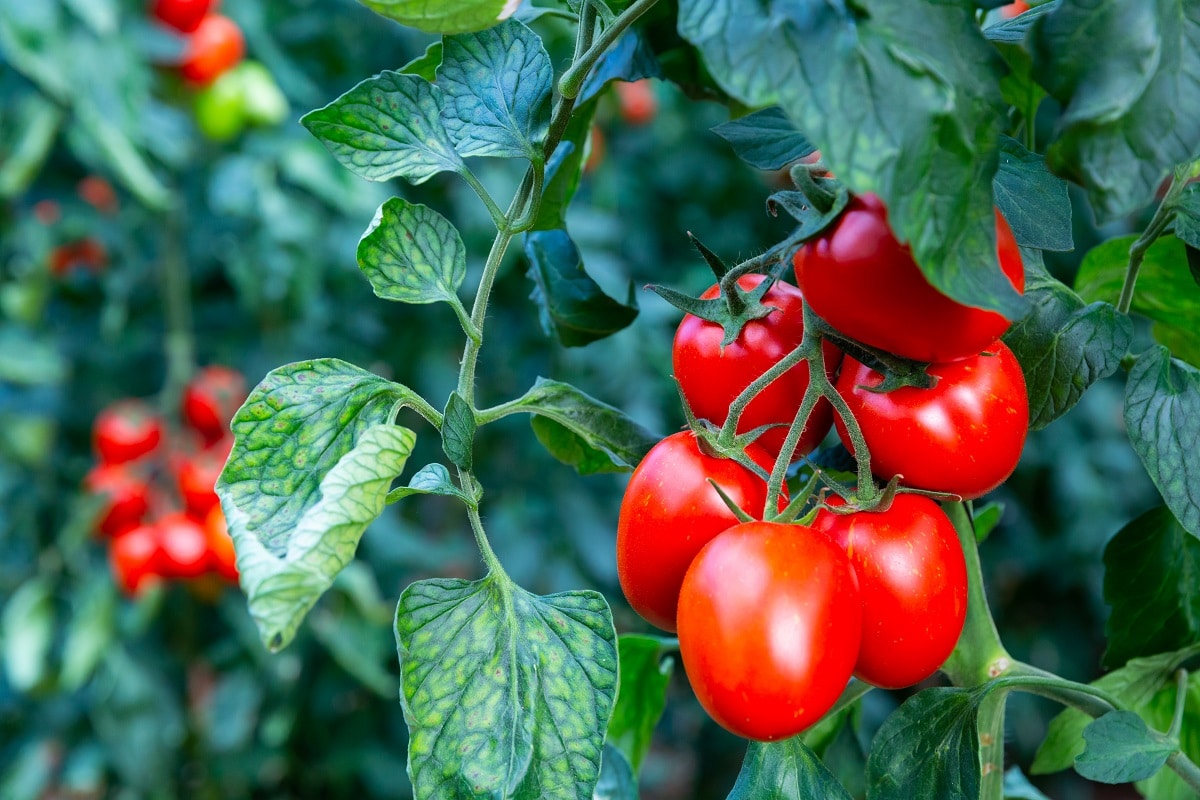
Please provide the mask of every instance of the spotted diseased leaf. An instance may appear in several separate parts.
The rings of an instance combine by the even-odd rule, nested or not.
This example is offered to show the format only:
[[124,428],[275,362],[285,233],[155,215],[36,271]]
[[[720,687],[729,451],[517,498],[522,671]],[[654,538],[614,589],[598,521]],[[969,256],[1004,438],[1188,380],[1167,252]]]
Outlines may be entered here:
[[997,85],[1005,69],[994,47],[983,38],[969,3],[901,3],[894,0],[860,0],[854,3],[799,3],[792,0],[680,0],[678,28],[683,37],[699,48],[713,77],[731,96],[752,107],[778,105],[820,151],[825,162],[853,191],[879,193],[889,209],[889,220],[901,240],[909,243],[927,278],[946,294],[971,305],[999,310],[1010,318],[1020,318],[1026,307],[997,264],[991,183],[997,167],[997,141],[1004,109]]
[[343,166],[366,179],[380,182],[400,176],[417,185],[444,171],[461,172],[465,167],[442,123],[441,116],[445,101],[441,89],[416,75],[386,71],[361,83],[328,105],[304,115],[300,121],[330,152]]
[[1072,210],[1066,183],[1049,171],[1042,156],[1031,152],[1013,138],[1001,137],[1000,162],[993,184],[996,204],[1010,226],[1019,245],[1024,247],[1056,251],[1069,251],[1074,249],[1072,229]]
[[575,387],[565,383],[539,378],[532,389],[511,407],[511,413],[524,412],[534,415],[531,423],[538,439],[555,458],[573,466],[583,475],[601,472],[632,471],[653,445],[662,438],[634,421],[621,410],[592,398]]
[[716,126],[711,130],[730,144],[737,155],[748,164],[762,170],[777,170],[815,152],[815,147],[797,129],[780,108],[771,107]]
[[1024,251],[1027,280],[1025,294],[1032,304],[1030,313],[1011,327],[1003,338],[1021,363],[1030,400],[1030,429],[1041,429],[1071,409],[1091,385],[1117,371],[1132,341],[1133,325],[1129,317],[1120,313],[1108,302],[1096,302],[1088,305],[1066,286],[1049,275],[1042,266],[1039,254]]
[[511,16],[519,5],[518,0],[455,0],[449,3],[442,0],[360,0],[364,6],[381,15],[404,25],[431,33],[446,34],[465,33],[486,29]]
[[410,303],[459,302],[456,293],[466,274],[466,249],[456,228],[439,213],[428,207],[396,197],[388,200],[381,206],[358,244],[357,257],[359,266],[371,283],[376,295],[384,299]]
[[447,101],[442,113],[442,120],[461,156],[522,157],[541,162],[542,158],[539,146],[548,132],[553,72],[549,57],[538,36],[521,22],[509,20],[486,31],[449,36],[444,39],[442,61],[437,70],[437,84],[445,93]]
[[396,633],[402,678],[401,700],[410,730],[408,770],[417,800],[458,800],[464,797],[491,797],[521,800],[589,800],[600,773],[603,733],[612,712],[617,686],[616,636],[607,602],[597,592],[579,591],[540,597],[527,593],[504,576],[494,574],[478,581],[435,579],[413,583],[401,595],[396,614]]
[[1200,439],[1200,369],[1172,358],[1165,347],[1157,346],[1139,356],[1130,371],[1126,388],[1124,418],[1132,445],[1169,508],[1184,529],[1194,536],[1200,537],[1200,452],[1195,445]]
[[981,773],[977,727],[979,704],[986,694],[978,691],[947,687],[927,689],[911,697],[887,718],[875,738],[867,763],[868,794],[875,800],[911,800],[915,798],[978,798]]
[[1127,783],[1150,778],[1164,766],[1168,757],[1180,749],[1178,744],[1163,734],[1150,729],[1139,715],[1130,711],[1113,711],[1098,718],[1084,729],[1085,751],[1075,758],[1075,770],[1089,780],[1110,784]]
[[818,757],[797,736],[780,741],[768,743],[753,741],[749,744],[742,768],[727,800],[807,800],[812,797],[827,800],[850,800],[850,795]]
[[1098,219],[1105,222],[1126,214],[1150,202],[1159,183],[1174,166],[1200,156],[1200,7],[1190,0],[1147,0],[1137,3],[1078,0],[1063,3],[1034,22],[1026,39],[1033,57],[1034,77],[1064,108],[1047,154],[1052,170],[1085,186]]
[[676,644],[660,637],[633,634],[621,636],[618,643],[620,670],[620,687],[614,712],[608,728],[607,741],[618,749],[636,775],[651,744],[653,731],[665,708],[667,688],[675,661],[672,653],[678,650]]
[[362,431],[349,451],[321,478],[315,493],[316,501],[305,508],[296,523],[270,549],[250,525],[250,515],[230,492],[228,483],[218,486],[222,506],[235,546],[241,586],[248,599],[249,610],[266,648],[276,652],[289,644],[304,617],[352,558],[367,526],[377,518],[385,506],[390,485],[403,470],[415,442],[414,432],[391,424],[379,424]]

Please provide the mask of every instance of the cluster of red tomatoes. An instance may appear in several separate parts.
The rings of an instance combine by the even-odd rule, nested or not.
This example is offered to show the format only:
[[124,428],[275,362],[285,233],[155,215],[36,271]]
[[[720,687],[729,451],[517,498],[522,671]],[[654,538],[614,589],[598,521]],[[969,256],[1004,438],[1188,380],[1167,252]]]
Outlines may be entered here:
[[149,583],[162,579],[194,579],[211,573],[234,582],[237,578],[234,550],[214,487],[233,443],[228,423],[246,396],[246,382],[239,372],[219,365],[202,369],[185,387],[182,404],[183,430],[170,431],[162,416],[143,400],[131,398],[120,400],[103,409],[93,424],[93,443],[97,462],[84,479],[86,490],[104,498],[96,519],[96,533],[108,541],[110,562],[117,582],[127,594],[134,595]]
[[179,65],[180,74],[196,89],[193,108],[199,128],[210,139],[224,141],[236,137],[248,125],[275,125],[287,117],[288,109],[287,100],[266,67],[257,61],[245,60],[245,39],[237,23],[215,11],[218,0],[154,0],[151,11],[155,18],[184,36],[186,42],[183,58]]
[[[631,476],[621,507],[617,543],[618,573],[631,607],[655,626],[678,633],[684,667],[700,702],[717,722],[745,738],[772,740],[796,735],[818,720],[836,701],[852,676],[887,689],[910,686],[932,675],[953,651],[965,621],[968,574],[956,529],[938,503],[926,495],[904,492],[869,511],[835,495],[799,524],[772,521],[789,503],[785,486],[776,508],[768,509],[768,476],[811,379],[804,360],[755,395],[738,420],[739,433],[774,424],[745,449],[747,464],[714,455],[691,430],[674,434],[654,446]],[[927,364],[935,385],[873,392],[884,376],[823,340],[826,375],[857,421],[876,477],[902,486],[973,499],[1003,483],[1017,465],[1028,428],[1028,402],[1022,369],[999,337],[1010,323],[999,314],[961,305],[934,289],[888,226],[886,209],[877,197],[854,197],[836,222],[794,254],[796,286],[778,280],[761,299],[772,313],[746,323],[735,341],[722,347],[722,326],[688,314],[676,330],[672,368],[694,416],[721,425],[734,398],[802,342],[804,302],[846,340]],[[823,397],[803,423],[797,458],[815,449],[835,425],[842,442],[854,450],[845,424]],[[1017,291],[1025,285],[1020,255],[1008,224],[996,213],[999,264]],[[737,281],[747,293],[767,278],[752,274]],[[754,519],[740,523],[727,500]],[[716,285],[701,297],[718,297]]]

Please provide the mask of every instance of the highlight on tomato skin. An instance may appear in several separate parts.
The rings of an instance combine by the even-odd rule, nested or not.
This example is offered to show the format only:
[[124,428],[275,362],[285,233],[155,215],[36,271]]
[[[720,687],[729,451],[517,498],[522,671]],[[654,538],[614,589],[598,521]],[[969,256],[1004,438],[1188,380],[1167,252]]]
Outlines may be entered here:
[[[878,687],[896,689],[914,685],[934,674],[954,650],[966,620],[968,578],[964,556],[954,525],[934,500],[920,495],[898,493],[886,510],[838,514],[822,509],[813,520],[812,527],[832,537],[847,554],[856,575],[863,605],[863,634],[855,670],[856,677]],[[845,505],[845,501],[835,495],[826,502],[831,508]]]
[[699,702],[716,722],[737,735],[761,741],[773,741],[797,735],[815,723],[834,705],[850,679],[859,652],[863,615],[857,579],[845,552],[829,536],[805,526],[752,521],[732,527],[712,539],[696,557],[685,576],[680,593],[678,635],[684,669]]

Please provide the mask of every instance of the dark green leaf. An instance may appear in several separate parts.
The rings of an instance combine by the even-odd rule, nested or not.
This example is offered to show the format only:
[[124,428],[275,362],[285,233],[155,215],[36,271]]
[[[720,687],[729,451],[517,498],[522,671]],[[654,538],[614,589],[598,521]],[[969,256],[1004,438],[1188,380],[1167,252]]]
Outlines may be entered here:
[[982,36],[969,6],[953,3],[921,4],[866,0],[851,4],[800,3],[782,0],[681,0],[678,31],[701,50],[714,77],[729,94],[753,108],[778,104],[822,153],[824,161],[854,192],[877,192],[887,203],[890,222],[902,241],[910,242],[918,262],[933,284],[955,299],[1019,318],[1026,306],[997,266],[991,184],[996,167],[996,152],[1002,106],[997,84],[1003,72],[1002,60]]
[[556,335],[562,345],[569,347],[582,346],[615,333],[631,324],[638,312],[631,293],[628,304],[624,304],[606,294],[586,272],[579,252],[565,229],[529,232],[525,237],[524,250],[530,264],[528,274],[536,286],[531,296],[538,305],[540,322],[547,335]]
[[539,145],[548,132],[553,71],[547,54],[538,36],[521,22],[511,19],[486,31],[449,36],[444,39],[442,63],[437,70],[437,83],[445,92],[446,104],[441,117],[461,156],[522,157],[541,161]]
[[117,636],[115,614],[117,603],[114,588],[108,575],[96,574],[83,588],[75,604],[63,647],[62,664],[59,676],[59,686],[69,692],[82,687],[91,677],[107,651],[113,646]]
[[597,96],[607,84],[614,80],[632,82],[644,79],[662,77],[662,72],[653,50],[633,32],[627,32],[598,60],[590,72],[581,89],[576,101],[578,106]]
[[817,756],[797,738],[767,743],[753,741],[749,744],[741,771],[727,800],[807,800],[812,797],[827,800],[850,800],[850,796]]
[[370,281],[376,295],[384,299],[410,303],[459,302],[456,293],[466,274],[466,249],[456,228],[440,214],[427,206],[415,204],[395,196],[386,201],[380,208],[358,244],[357,259],[360,268]]
[[1034,22],[1027,39],[1033,58],[1035,79],[1064,106],[1047,158],[1054,171],[1085,186],[1098,220],[1107,221],[1130,212],[1151,201],[1158,185],[1172,167],[1200,156],[1200,5],[1187,0],[1148,0],[1136,3],[1079,0],[1062,5]]
[[1139,356],[1130,372],[1126,388],[1124,417],[1131,443],[1171,511],[1182,526],[1194,536],[1200,536],[1200,452],[1195,445],[1200,439],[1200,369],[1171,358],[1166,347],[1157,346]]
[[567,209],[579,185],[585,162],[586,145],[592,130],[592,122],[597,104],[593,102],[576,107],[566,128],[562,139],[547,162],[543,194],[532,231],[565,229]]
[[600,774],[592,796],[593,800],[638,800],[637,780],[633,769],[621,751],[609,744],[604,745]]
[[1103,661],[1109,666],[1122,664],[1132,658],[1177,649],[1200,641],[1200,540],[1183,530],[1168,508],[1160,506],[1145,513],[1128,524],[1110,540],[1104,551],[1104,598],[1113,610],[1105,627],[1108,644]]
[[488,28],[509,17],[516,9],[517,3],[512,0],[456,0],[452,2],[430,2],[426,0],[359,0],[362,4],[379,14],[407,26],[431,33],[449,34],[474,32]]
[[442,431],[443,450],[452,463],[465,470],[471,470],[473,465],[473,448],[477,424],[471,405],[456,392],[450,395],[445,409]]
[[1186,260],[1194,282],[1200,286],[1200,185],[1192,184],[1185,188],[1177,206],[1174,227],[1175,234],[1185,245]]
[[1075,760],[1075,770],[1086,779],[1109,784],[1125,783],[1147,779],[1159,771],[1169,756],[1178,750],[1178,745],[1163,734],[1150,730],[1139,715],[1130,711],[1113,711],[1098,718],[1084,729],[1085,750]]
[[539,378],[532,389],[513,405],[512,412],[526,412],[535,415],[531,422],[538,439],[554,457],[574,467],[582,474],[633,470],[652,446],[662,438],[632,420],[621,410],[596,400],[569,384]]
[[[1108,673],[1091,684],[1105,690],[1126,708],[1140,713],[1169,681],[1179,666],[1200,653],[1200,646],[1193,646],[1180,651],[1131,660],[1123,667]],[[1038,750],[1030,770],[1034,774],[1046,774],[1070,768],[1084,748],[1082,733],[1092,718],[1077,709],[1066,709],[1051,720],[1046,736]]]
[[978,798],[981,771],[977,728],[978,708],[982,694],[958,688],[931,688],[912,696],[887,718],[876,736],[867,764],[868,795],[874,800],[911,800],[915,798]]
[[1042,266],[1039,255],[1026,251],[1026,296],[1032,303],[1031,312],[1013,325],[1003,338],[1021,363],[1030,400],[1030,427],[1037,431],[1069,411],[1092,384],[1117,370],[1132,341],[1133,324],[1127,315],[1119,314],[1113,306],[1102,301],[1087,305],[1066,286],[1049,275]]
[[608,728],[607,741],[619,750],[636,775],[651,744],[653,731],[665,708],[667,687],[674,664],[673,653],[678,645],[662,638],[642,635],[622,635],[618,641],[620,684],[615,709]]
[[1043,157],[1027,150],[1017,141],[1009,137],[1001,137],[1000,163],[993,184],[996,203],[1011,228],[1019,246],[1046,250],[1065,251],[1074,250],[1071,219],[1071,205],[1065,182],[1048,171]]
[[779,107],[771,107],[716,126],[711,130],[731,145],[735,153],[746,163],[763,170],[776,170],[815,152],[815,148],[795,127]]
[[[1179,744],[1184,754],[1194,762],[1200,761],[1200,673],[1191,672],[1185,690],[1183,719],[1179,737]],[[1136,784],[1136,788],[1142,796],[1154,800],[1195,800],[1196,791],[1172,770],[1160,770],[1157,774]],[[1140,712],[1147,725],[1156,730],[1168,730],[1174,716],[1178,689],[1177,681],[1172,680],[1163,686]]]
[[[1200,313],[1200,289],[1191,278],[1183,245],[1176,236],[1165,236],[1154,242],[1146,253],[1138,278],[1131,309],[1155,321],[1152,332],[1159,342],[1171,348],[1174,356],[1200,366],[1200,328],[1195,321]],[[1129,247],[1137,237],[1131,235],[1110,240],[1091,249],[1086,255],[1075,280],[1075,289],[1086,301],[1101,300],[1115,304],[1119,297],[1129,261]]]
[[599,776],[604,730],[611,713],[617,689],[616,637],[606,600],[596,592],[571,592],[542,597],[527,593],[501,574],[474,581],[439,579],[413,583],[401,595],[396,614],[396,635],[402,675],[402,704],[410,728],[409,771],[417,800],[428,798],[497,797],[524,800],[577,800],[590,797]]
[[1015,16],[988,26],[983,31],[985,37],[994,42],[1008,44],[1018,44],[1023,42],[1030,28],[1035,20],[1055,10],[1060,4],[1061,0],[1052,0],[1046,3],[1035,6]]
[[363,178],[379,182],[401,176],[416,185],[443,171],[462,171],[465,167],[441,121],[445,100],[441,89],[418,76],[386,71],[361,83],[328,105],[304,115],[300,121],[330,152],[341,164]]
[[392,490],[387,497],[387,502],[391,503],[415,494],[426,494],[457,497],[469,505],[475,505],[475,500],[454,484],[448,471],[445,466],[436,463],[427,465],[416,472],[407,486],[397,488]]

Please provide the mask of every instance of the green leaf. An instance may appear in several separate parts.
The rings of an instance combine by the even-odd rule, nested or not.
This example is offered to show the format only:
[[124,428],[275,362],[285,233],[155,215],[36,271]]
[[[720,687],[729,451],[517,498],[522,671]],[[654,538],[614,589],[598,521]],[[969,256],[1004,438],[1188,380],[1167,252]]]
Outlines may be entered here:
[[1174,165],[1195,159],[1200,153],[1200,10],[1191,0],[1151,0],[1135,3],[1078,0],[1064,4],[1034,22],[1027,40],[1033,56],[1035,78],[1063,107],[1047,157],[1053,171],[1085,186],[1097,218],[1103,222],[1128,213],[1151,201],[1162,178]]
[[632,471],[653,445],[662,438],[635,422],[619,409],[594,399],[571,385],[538,377],[533,388],[512,405],[511,412],[526,412],[534,415],[531,423],[538,439],[555,458],[574,467],[583,475],[601,472]]
[[1004,781],[1004,800],[1051,800],[1036,788],[1021,771],[1019,767],[1013,766],[1005,772]]
[[362,82],[328,105],[302,116],[301,122],[343,166],[367,180],[383,181],[400,176],[417,185],[444,171],[461,172],[465,167],[441,121],[445,99],[440,88],[415,75],[386,71]]
[[384,299],[410,303],[459,302],[456,293],[466,274],[466,249],[456,227],[432,208],[395,197],[386,201],[380,208],[358,244],[357,257],[359,266],[371,283],[376,295]]
[[977,542],[981,542],[986,539],[999,523],[1003,515],[1004,505],[998,502],[990,502],[974,511],[972,518]]
[[1200,642],[1200,540],[1188,534],[1166,507],[1161,506],[1145,513],[1129,523],[1110,540],[1104,551],[1104,599],[1113,608],[1106,625],[1107,648],[1103,658],[1106,665],[1119,665],[1134,657],[1155,654]]
[[516,9],[519,4],[516,0],[456,0],[452,2],[421,0],[359,0],[362,4],[376,13],[407,26],[431,33],[447,34],[475,32],[488,28],[509,17]]
[[592,102],[577,107],[572,114],[560,142],[547,162],[543,193],[532,231],[565,229],[567,209],[578,188],[584,167],[587,141],[591,133],[593,119],[598,103]]
[[634,31],[627,31],[600,58],[589,72],[577,98],[577,107],[598,95],[610,82],[617,80],[632,82],[648,78],[662,78],[662,71],[654,52]]
[[1071,218],[1072,211],[1066,183],[1048,171],[1043,157],[1025,149],[1023,145],[1010,137],[1002,136],[999,167],[993,182],[996,204],[1010,226],[1019,245],[1044,250],[1069,251],[1074,249]]
[[434,463],[423,467],[414,474],[408,485],[394,489],[388,495],[387,502],[392,503],[409,496],[416,494],[425,494],[457,497],[467,504],[473,506],[477,505],[477,501],[454,484],[448,471],[444,465]]
[[1124,419],[1131,443],[1167,505],[1183,527],[1194,536],[1200,537],[1200,453],[1195,446],[1200,434],[1200,369],[1172,358],[1165,347],[1157,346],[1139,356],[1130,371],[1126,387]]
[[[1185,691],[1183,721],[1178,743],[1185,755],[1194,762],[1200,760],[1200,673],[1193,672],[1189,675]],[[1135,786],[1141,795],[1152,800],[1195,800],[1196,794],[1195,789],[1188,785],[1172,770],[1161,770],[1151,778],[1138,782]],[[1171,680],[1157,692],[1151,700],[1139,713],[1152,729],[1168,730],[1174,716],[1177,694],[1177,681]]]
[[474,411],[469,403],[456,392],[450,395],[445,409],[442,431],[442,443],[444,451],[453,464],[465,470],[471,470],[473,465],[473,448],[477,422]]
[[446,37],[443,42],[443,60],[437,71],[437,84],[446,94],[446,105],[442,113],[442,120],[461,156],[521,157],[540,162],[542,158],[539,146],[548,132],[553,72],[549,57],[537,35],[518,20],[509,20],[489,30]]
[[1000,311],[1010,318],[1019,318],[1026,306],[997,266],[992,191],[1002,104],[997,86],[1004,67],[994,48],[981,36],[971,8],[959,3],[917,4],[883,0],[862,0],[853,4],[799,3],[789,0],[680,0],[679,32],[700,49],[713,76],[727,92],[751,108],[778,104],[820,151],[825,162],[856,193],[879,193],[889,208],[889,220],[901,240],[911,243],[916,259],[934,286],[963,302]]
[[[1200,289],[1191,278],[1184,246],[1176,236],[1164,236],[1155,241],[1146,252],[1138,277],[1131,310],[1148,317],[1155,322],[1151,332],[1159,342],[1170,347],[1174,356],[1200,366],[1200,328],[1194,323],[1200,312]],[[1110,240],[1091,249],[1084,258],[1075,280],[1075,290],[1087,301],[1101,300],[1115,304],[1119,297],[1129,261],[1129,248],[1137,238],[1131,235]]]
[[1075,770],[1086,779],[1109,784],[1125,783],[1147,779],[1159,771],[1169,756],[1178,750],[1178,744],[1163,734],[1149,729],[1140,716],[1132,711],[1113,711],[1102,716],[1087,726],[1082,733],[1087,747],[1075,760]]
[[436,71],[442,60],[442,42],[438,40],[429,44],[423,53],[400,68],[399,72],[420,77],[431,83],[436,80]]
[[579,347],[613,334],[632,323],[638,312],[631,290],[628,304],[624,304],[606,294],[586,272],[579,252],[566,230],[558,229],[526,233],[524,250],[530,264],[527,274],[535,285],[531,297],[537,303],[542,326],[547,335],[556,335],[562,345],[569,347]]
[[815,148],[797,129],[780,108],[771,107],[716,126],[711,130],[730,144],[737,156],[750,165],[763,170],[777,170],[815,152]]
[[35,576],[21,584],[5,602],[0,620],[0,643],[2,647],[4,673],[7,684],[19,692],[29,692],[48,677],[50,649],[55,639],[55,614],[52,587],[48,579]]
[[165,210],[174,203],[174,199],[164,183],[159,179],[147,158],[117,123],[91,100],[80,100],[74,106],[74,122],[87,136],[115,177],[145,205],[152,209]]
[[60,106],[36,92],[31,92],[19,100],[15,117],[22,122],[1,133],[0,146],[0,198],[10,199],[24,192],[38,176],[51,152],[66,115]]
[[817,756],[796,737],[780,741],[768,743],[753,741],[749,743],[743,765],[728,800],[807,800],[812,797],[827,800],[850,800],[850,796]]
[[265,646],[272,651],[279,651],[291,641],[305,615],[329,587],[338,573],[349,563],[367,526],[382,513],[390,485],[403,470],[415,442],[415,434],[405,428],[381,423],[359,434],[354,448],[344,455],[322,479],[318,487],[319,500],[306,509],[288,535],[285,552],[278,553],[267,547],[250,528],[248,514],[223,495],[223,510],[234,540],[241,586],[248,599],[249,609]]
[[1024,41],[1029,30],[1035,20],[1055,10],[1060,4],[1062,0],[1053,0],[1033,7],[1018,15],[993,24],[983,29],[984,37],[993,42],[1005,44],[1018,44]]
[[1030,401],[1030,429],[1041,429],[1070,410],[1093,383],[1115,373],[1132,342],[1133,324],[1129,317],[1119,313],[1109,303],[1097,302],[1087,305],[1072,290],[1046,273],[1037,254],[1025,250],[1026,272],[1026,296],[1032,303],[1030,314],[1015,323],[1003,337],[1021,364]]
[[1190,184],[1184,188],[1175,208],[1174,231],[1177,237],[1186,244],[1194,248],[1200,247],[1200,184]]
[[607,741],[619,750],[636,775],[651,744],[653,731],[665,708],[666,702],[666,691],[675,662],[673,655],[678,646],[671,640],[651,636],[631,634],[620,636],[618,644],[620,682],[615,709],[608,727]]
[[[1200,644],[1179,651],[1130,660],[1124,667],[1108,673],[1090,684],[1109,693],[1129,710],[1141,712],[1170,680],[1174,672],[1179,666],[1200,653]],[[1038,750],[1030,770],[1034,774],[1046,774],[1070,768],[1084,748],[1082,732],[1093,719],[1077,709],[1066,709],[1051,720],[1045,737]]]
[[600,774],[591,800],[638,800],[637,780],[633,769],[621,751],[609,744],[604,745]]
[[607,602],[597,592],[577,591],[541,597],[529,594],[502,575],[493,574],[479,581],[439,579],[416,582],[403,591],[396,611],[396,634],[402,677],[402,705],[410,728],[409,773],[417,800],[489,797],[528,800],[589,799],[599,776],[604,730],[613,708],[617,685],[616,636]]
[[875,738],[867,764],[868,793],[872,800],[911,800],[915,798],[978,798],[981,773],[977,727],[978,705],[985,694],[975,691],[946,687],[926,689],[909,698],[886,719]]
[[62,664],[59,676],[59,686],[68,693],[83,686],[91,677],[107,651],[113,645],[117,635],[115,627],[116,595],[109,575],[96,575],[81,589],[74,605],[72,616],[66,630],[66,637],[63,647]]

